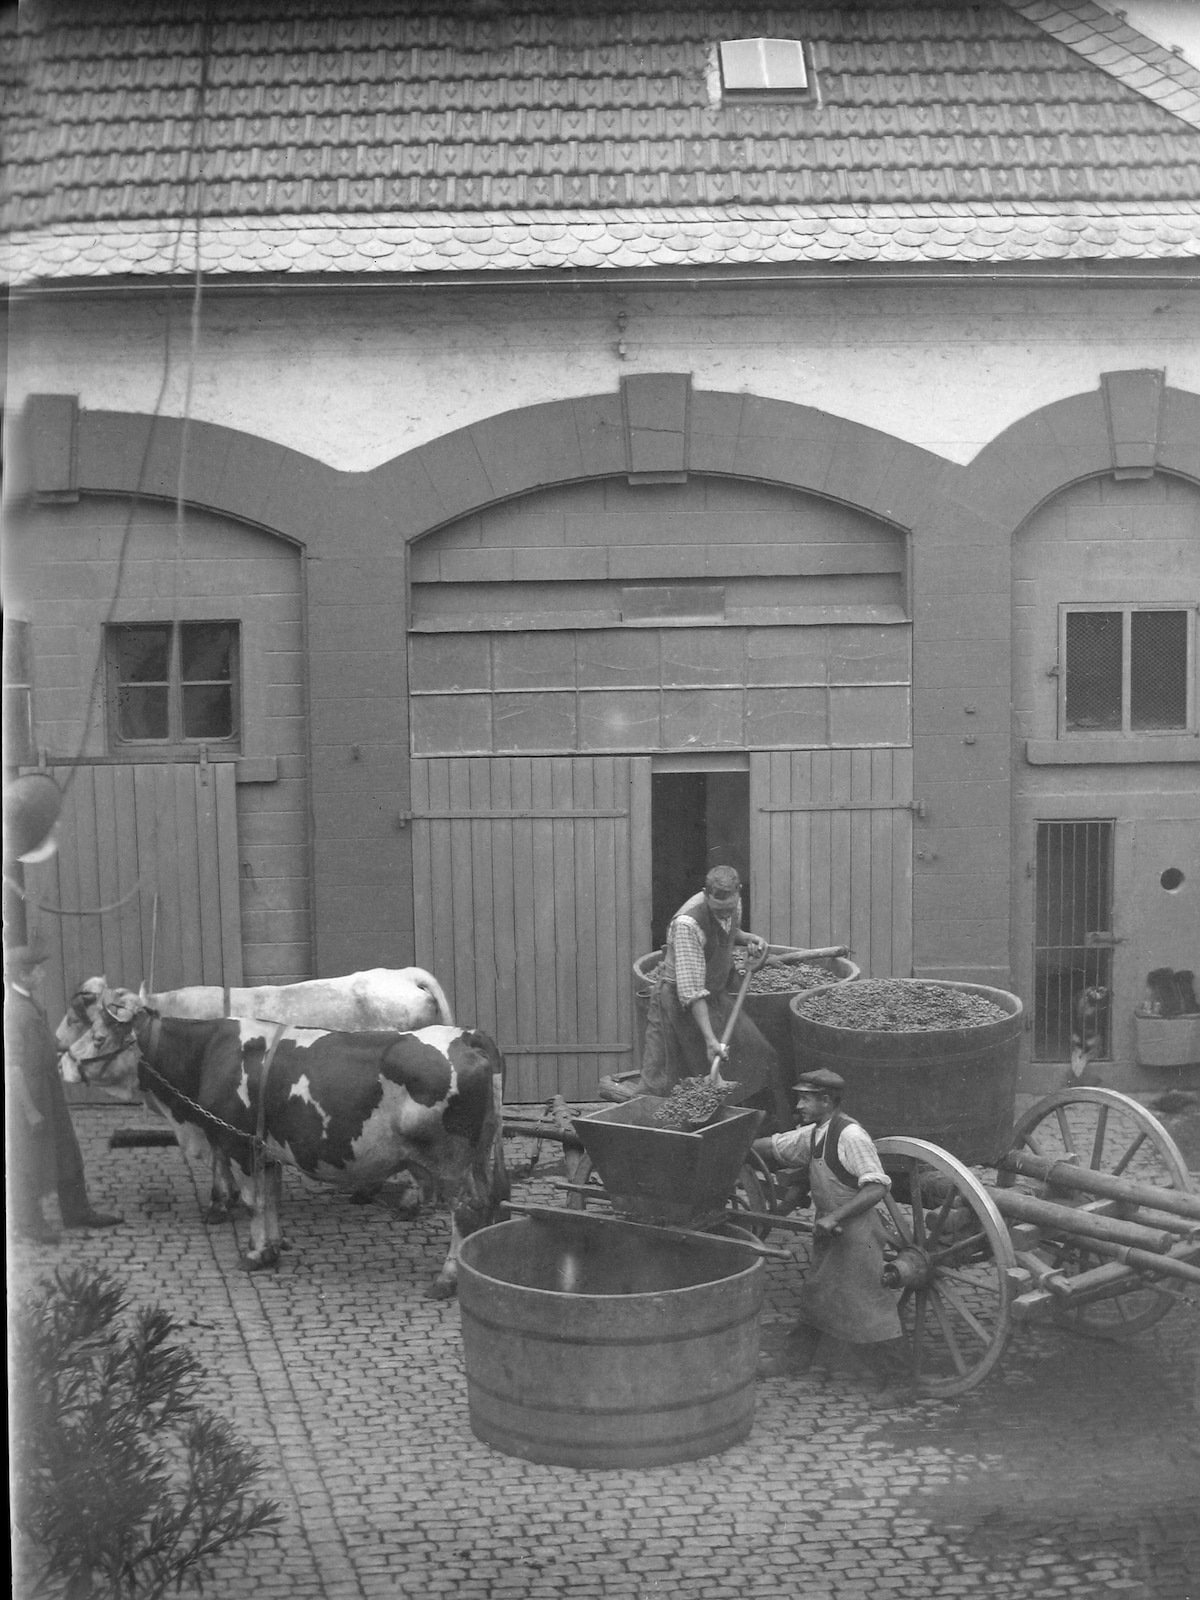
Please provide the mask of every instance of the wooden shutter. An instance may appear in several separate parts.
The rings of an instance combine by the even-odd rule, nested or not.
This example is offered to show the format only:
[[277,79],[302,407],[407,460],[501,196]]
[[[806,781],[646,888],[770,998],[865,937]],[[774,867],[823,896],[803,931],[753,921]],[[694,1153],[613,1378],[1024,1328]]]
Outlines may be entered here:
[[52,775],[65,793],[57,853],[46,862],[26,867],[26,886],[31,897],[30,918],[54,951],[46,982],[46,1001],[52,1017],[60,1016],[66,998],[83,978],[103,974],[111,984],[136,988],[144,979],[158,989],[191,984],[242,983],[242,959],[234,766],[233,762],[77,766],[54,769]]
[[573,1100],[593,1098],[598,1076],[634,1068],[630,832],[631,771],[637,762],[627,757],[416,758],[412,764],[413,850],[417,961],[435,974],[451,995],[456,1021],[491,1032],[505,1052],[509,1071],[505,1097],[514,1103],[543,1101],[556,1091]]
[[910,976],[912,963],[912,751],[908,747],[853,750],[811,750],[750,754],[751,890],[755,929],[776,943],[808,948],[845,943],[865,976]]

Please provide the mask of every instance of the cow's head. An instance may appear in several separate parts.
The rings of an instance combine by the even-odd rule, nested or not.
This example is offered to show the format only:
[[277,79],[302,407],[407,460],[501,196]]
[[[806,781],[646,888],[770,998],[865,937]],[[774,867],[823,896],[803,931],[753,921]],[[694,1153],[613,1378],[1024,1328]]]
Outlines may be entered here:
[[[73,999],[73,1005],[87,993],[86,1018],[76,1018],[76,1034],[60,1056],[62,1075],[67,1082],[81,1081],[99,1086],[115,1098],[126,1101],[135,1100],[140,1052],[133,1025],[144,1010],[133,991],[103,987],[97,995],[83,986]],[[58,1034],[60,1042],[73,1014],[71,1009],[60,1025]]]
[[[464,1235],[501,1220],[501,1202],[509,1198],[511,1191],[503,1154],[502,1090],[505,1068],[502,1052],[489,1035],[479,1030],[462,1030],[460,1036],[461,1046],[469,1049],[485,1072],[472,1085],[477,1105],[467,1113],[471,1121],[480,1120],[472,1130],[470,1164],[464,1174],[453,1208],[459,1231]],[[453,1111],[447,1118],[448,1131],[454,1128],[456,1115]],[[460,1070],[460,1092],[465,1074]]]
[[[107,981],[103,975],[84,979],[70,998],[67,1009],[56,1030],[56,1038],[60,1053],[66,1052],[82,1037],[89,1032],[107,988]],[[78,1078],[68,1078],[68,1081],[78,1081]]]

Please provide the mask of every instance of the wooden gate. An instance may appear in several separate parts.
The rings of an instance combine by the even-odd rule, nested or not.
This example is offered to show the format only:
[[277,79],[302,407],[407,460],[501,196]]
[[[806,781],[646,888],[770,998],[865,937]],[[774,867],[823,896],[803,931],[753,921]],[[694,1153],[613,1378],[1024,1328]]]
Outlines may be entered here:
[[456,1021],[491,1032],[505,1052],[509,1073],[505,1096],[514,1103],[543,1101],[556,1091],[573,1100],[592,1099],[598,1077],[634,1067],[631,914],[631,783],[639,757],[458,758],[414,759],[411,769],[416,961],[437,975],[451,996]]
[[750,754],[751,884],[755,929],[776,943],[805,947],[847,943],[864,976],[910,976],[912,968],[912,754],[911,748],[876,748],[856,750],[807,750]]
[[136,988],[145,979],[157,988],[243,981],[234,764],[226,762],[74,766],[51,770],[65,796],[55,856],[25,869],[31,921],[52,948],[46,979],[46,1001],[51,1017],[60,1016],[67,997],[82,979],[103,973],[111,984]]

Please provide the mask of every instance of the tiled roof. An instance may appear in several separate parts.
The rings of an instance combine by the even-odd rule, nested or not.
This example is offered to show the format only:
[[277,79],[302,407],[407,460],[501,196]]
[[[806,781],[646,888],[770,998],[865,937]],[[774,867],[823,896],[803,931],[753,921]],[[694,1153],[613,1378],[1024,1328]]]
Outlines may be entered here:
[[1014,9],[1096,67],[1170,111],[1194,128],[1200,129],[1200,72],[1184,59],[1129,26],[1126,20],[1089,0],[1007,0]]
[[[1193,254],[1200,183],[1200,75],[1087,0],[793,6],[767,9],[617,11],[609,1],[536,0],[510,9],[493,0],[341,0],[218,0],[207,38],[199,0],[26,0],[6,57],[5,221],[17,276],[169,271],[161,243],[185,217],[202,216],[214,270],[275,270],[252,262],[320,259],[310,270],[453,270],[462,266],[646,264],[695,252],[695,261],[764,259],[908,259],[907,251],[985,260],[987,247],[1016,255]],[[713,78],[716,40],[756,34],[802,37],[810,48],[818,92],[808,100],[722,103]]]
[[454,212],[406,215],[391,213],[263,219],[213,218],[200,228],[117,222],[83,230],[58,226],[10,240],[12,282],[123,275],[162,276],[195,268],[196,262],[210,280],[242,274],[408,274],[719,266],[773,264],[1066,261],[1200,258],[1200,204],[1196,203],[1103,204],[1076,213],[1049,207],[946,206],[935,209],[875,207],[867,214],[853,207],[802,210],[794,207],[652,208],[624,211]]

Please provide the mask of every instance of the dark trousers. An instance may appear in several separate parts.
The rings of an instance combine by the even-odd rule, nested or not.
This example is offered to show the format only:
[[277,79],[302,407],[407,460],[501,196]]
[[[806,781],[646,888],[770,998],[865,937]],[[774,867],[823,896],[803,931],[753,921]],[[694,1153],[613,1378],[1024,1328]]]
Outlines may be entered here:
[[38,1096],[44,1120],[38,1128],[31,1130],[21,1109],[10,1102],[8,1119],[8,1183],[10,1211],[18,1230],[43,1222],[42,1196],[49,1191],[56,1190],[64,1225],[80,1219],[88,1213],[89,1205],[83,1160],[61,1079],[56,1071],[44,1075]]
[[[666,1096],[681,1078],[703,1076],[710,1068],[703,1034],[690,1009],[681,1004],[672,982],[656,984],[649,998],[638,1092]],[[777,1053],[750,1018],[741,1012],[729,1042],[729,1060],[721,1064],[721,1076],[740,1085],[734,1104],[752,1102],[768,1107],[779,1129],[791,1127],[789,1086]],[[727,990],[708,999],[709,1016],[714,1032],[721,1037],[736,997]]]

